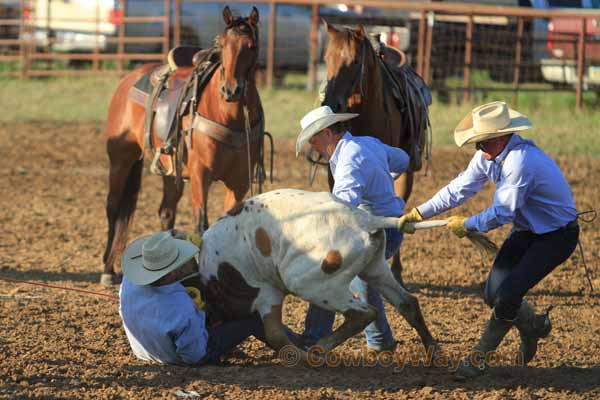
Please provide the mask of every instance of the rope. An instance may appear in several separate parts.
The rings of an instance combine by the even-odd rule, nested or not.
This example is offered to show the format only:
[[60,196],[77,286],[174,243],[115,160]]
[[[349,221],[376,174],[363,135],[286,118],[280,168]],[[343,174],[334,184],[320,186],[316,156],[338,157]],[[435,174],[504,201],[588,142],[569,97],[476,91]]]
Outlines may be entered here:
[[4,277],[0,276],[0,280],[15,283],[22,283],[31,285],[64,290],[71,291],[108,298],[114,300],[119,300],[119,297],[112,295],[104,293],[81,289],[69,287],[59,286],[53,285],[37,282],[21,280],[9,278]]
[[[580,239],[578,239],[578,245],[582,262],[584,266],[585,275],[587,280],[590,287],[590,291],[593,292],[594,288],[592,282],[592,278],[591,271],[589,268],[585,259],[583,247]],[[583,222],[587,223],[591,223],[597,218],[597,213],[595,209],[591,209],[577,213],[577,218]],[[581,216],[590,214],[591,216],[587,218],[584,218]]]

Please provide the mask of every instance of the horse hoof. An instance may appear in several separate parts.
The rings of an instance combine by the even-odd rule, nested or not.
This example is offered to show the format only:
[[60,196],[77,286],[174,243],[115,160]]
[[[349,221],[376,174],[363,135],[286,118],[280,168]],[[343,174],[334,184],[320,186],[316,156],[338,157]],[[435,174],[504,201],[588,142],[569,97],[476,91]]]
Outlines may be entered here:
[[112,285],[120,283],[121,279],[120,280],[118,276],[111,274],[103,273],[101,276],[100,280],[100,284],[106,286],[112,286]]

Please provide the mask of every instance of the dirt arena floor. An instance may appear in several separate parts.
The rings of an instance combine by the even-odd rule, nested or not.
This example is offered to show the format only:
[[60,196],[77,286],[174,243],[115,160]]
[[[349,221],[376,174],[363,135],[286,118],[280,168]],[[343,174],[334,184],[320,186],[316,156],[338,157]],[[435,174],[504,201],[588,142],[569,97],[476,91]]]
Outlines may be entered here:
[[[527,367],[512,367],[504,362],[478,381],[456,382],[446,368],[429,368],[417,363],[419,342],[413,330],[388,306],[388,317],[400,343],[392,361],[381,359],[378,365],[365,358],[362,366],[334,366],[342,358],[364,348],[364,338],[356,337],[344,344],[328,368],[287,367],[273,357],[275,353],[255,340],[248,341],[225,367],[185,368],[144,364],[133,357],[120,322],[117,299],[0,280],[0,399],[33,398],[217,398],[246,399],[328,398],[503,399],[600,399],[600,294],[589,292],[579,253],[575,254],[529,294],[529,299],[539,311],[552,304],[553,333],[541,343],[536,359]],[[107,164],[101,132],[93,126],[39,124],[0,126],[0,188],[0,277],[32,281],[118,295],[118,287],[106,288],[98,284],[107,229],[104,211],[107,183]],[[450,354],[461,355],[475,343],[490,312],[480,297],[481,285],[491,264],[471,245],[440,229],[419,232],[405,240],[403,247],[404,277],[416,293],[431,331]],[[560,157],[558,161],[574,191],[579,210],[600,205],[600,158]],[[451,148],[435,148],[431,177],[419,176],[409,207],[419,204],[466,166],[470,154]],[[306,162],[293,156],[293,141],[276,141],[275,180],[267,189],[291,187],[308,189]],[[160,179],[146,172],[131,237],[160,229],[157,214],[160,195]],[[600,231],[598,222],[582,225],[582,238],[588,265],[593,268],[595,288],[600,291]],[[296,331],[302,330],[306,303],[290,297],[285,306],[286,323]],[[493,187],[489,186],[459,212],[470,214],[482,209],[490,202]],[[177,227],[192,229],[188,193],[180,206]],[[222,212],[222,187],[217,183],[211,193],[211,220]],[[514,328],[500,348],[501,355],[516,351],[520,340]],[[326,190],[326,180],[322,170],[311,190]],[[489,235],[498,244],[508,232],[507,227]]]

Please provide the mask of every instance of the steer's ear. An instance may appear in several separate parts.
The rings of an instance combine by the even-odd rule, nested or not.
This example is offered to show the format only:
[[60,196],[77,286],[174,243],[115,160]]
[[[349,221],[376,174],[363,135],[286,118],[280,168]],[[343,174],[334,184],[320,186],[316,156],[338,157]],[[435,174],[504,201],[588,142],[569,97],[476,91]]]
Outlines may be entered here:
[[258,24],[259,20],[259,13],[257,8],[253,6],[252,10],[250,14],[249,19],[250,23],[255,26]]
[[223,18],[225,23],[227,27],[230,27],[232,24],[234,20],[233,14],[228,6],[226,6],[223,11]]

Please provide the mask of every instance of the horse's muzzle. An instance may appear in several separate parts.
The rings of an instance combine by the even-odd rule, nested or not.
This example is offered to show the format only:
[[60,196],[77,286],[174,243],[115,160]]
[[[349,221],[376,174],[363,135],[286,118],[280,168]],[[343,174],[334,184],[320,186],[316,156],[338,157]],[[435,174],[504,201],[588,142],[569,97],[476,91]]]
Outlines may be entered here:
[[232,88],[225,82],[220,85],[220,92],[225,101],[230,102],[235,102],[240,101],[244,93],[244,89],[245,83],[241,84],[237,84]]

